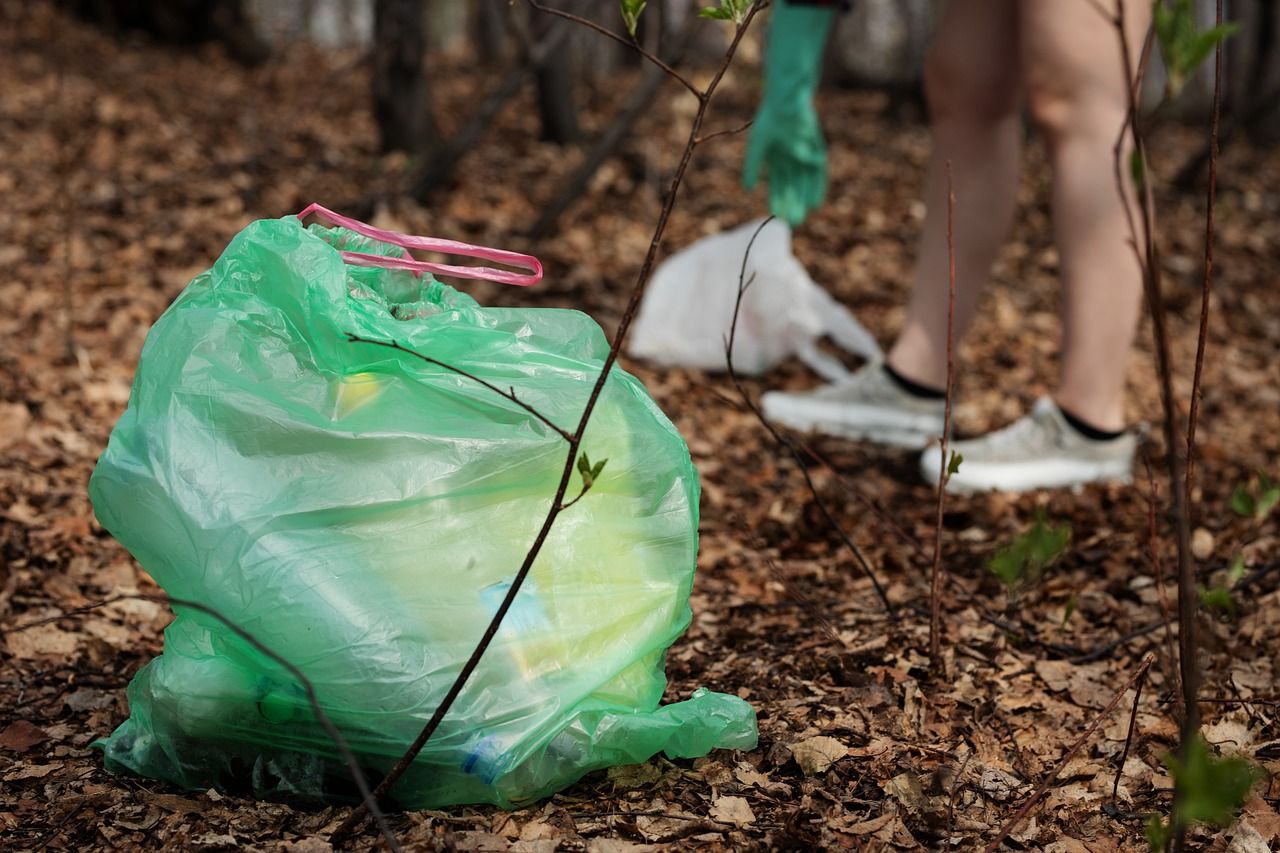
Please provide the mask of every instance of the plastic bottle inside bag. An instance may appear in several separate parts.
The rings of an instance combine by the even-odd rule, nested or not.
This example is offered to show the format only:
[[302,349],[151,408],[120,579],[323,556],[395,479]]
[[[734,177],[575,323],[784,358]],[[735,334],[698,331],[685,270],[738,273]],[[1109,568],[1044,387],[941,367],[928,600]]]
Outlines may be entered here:
[[[534,583],[527,578],[508,611],[486,657],[492,655],[491,681],[505,693],[519,697],[519,707],[536,707],[555,700],[547,678],[565,667],[564,649],[542,596]],[[460,769],[488,784],[511,769],[516,760],[510,749],[528,734],[523,726],[515,726],[507,735],[497,729],[479,732],[472,738]],[[513,584],[505,580],[485,586],[479,592],[480,602],[487,619],[492,619]]]

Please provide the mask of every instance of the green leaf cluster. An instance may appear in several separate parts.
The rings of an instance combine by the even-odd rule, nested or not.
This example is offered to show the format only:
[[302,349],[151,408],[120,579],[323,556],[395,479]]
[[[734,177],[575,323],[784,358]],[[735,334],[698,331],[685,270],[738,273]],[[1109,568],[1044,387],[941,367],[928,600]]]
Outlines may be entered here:
[[635,38],[640,17],[647,5],[646,0],[620,0],[620,8],[623,19],[628,32],[633,39]]
[[700,17],[719,20],[730,20],[738,25],[742,24],[753,3],[753,0],[719,0],[718,5],[700,8]]
[[1216,47],[1220,43],[1239,29],[1239,24],[1230,22],[1204,30],[1197,28],[1194,5],[1191,0],[1173,0],[1167,4],[1161,0],[1153,0],[1153,23],[1162,58],[1168,74],[1168,97],[1175,97],[1190,77]]
[[1227,619],[1235,619],[1237,607],[1233,592],[1234,587],[1245,575],[1244,559],[1242,555],[1237,554],[1229,566],[1225,583],[1206,588],[1201,586],[1198,591],[1201,604],[1205,609],[1218,612]]
[[988,568],[1009,589],[1038,580],[1042,575],[1044,570],[1064,553],[1071,539],[1072,531],[1069,525],[1049,525],[1041,511],[1037,511],[1034,525],[998,551],[988,563]]
[[1253,786],[1266,774],[1258,767],[1242,757],[1218,757],[1212,752],[1202,736],[1197,733],[1187,746],[1187,756],[1185,764],[1170,753],[1162,759],[1170,771],[1180,795],[1170,822],[1164,823],[1157,814],[1147,823],[1146,836],[1152,853],[1163,850],[1178,828],[1201,824],[1223,827],[1231,823],[1245,802]]
[[604,459],[593,465],[584,451],[578,458],[577,463],[577,469],[582,479],[584,492],[592,487],[594,483],[600,476],[607,463],[608,459]]
[[1258,521],[1265,519],[1280,502],[1280,482],[1275,481],[1263,472],[1259,472],[1256,488],[1242,484],[1237,485],[1230,498],[1229,503],[1232,510],[1242,517],[1252,518]]

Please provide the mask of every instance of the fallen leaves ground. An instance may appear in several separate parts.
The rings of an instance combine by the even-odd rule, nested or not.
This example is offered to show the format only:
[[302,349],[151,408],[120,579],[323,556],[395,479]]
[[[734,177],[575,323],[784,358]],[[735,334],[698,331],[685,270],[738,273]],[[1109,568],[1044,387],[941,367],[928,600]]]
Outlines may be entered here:
[[[413,163],[377,154],[360,57],[291,45],[256,72],[233,66],[215,49],[166,50],[131,38],[120,43],[53,13],[45,3],[0,2],[0,194],[8,214],[0,254],[0,613],[5,628],[64,613],[66,618],[4,637],[0,704],[0,840],[13,849],[167,848],[320,851],[343,809],[303,810],[107,774],[89,743],[125,718],[127,681],[160,648],[165,609],[139,600],[72,615],[84,603],[154,585],[94,521],[84,486],[126,397],[148,324],[248,219],[296,212],[313,199],[345,211],[368,206],[385,225],[537,252],[550,270],[545,285],[530,294],[478,286],[479,299],[580,307],[612,326],[649,238],[661,182],[681,141],[693,102],[671,88],[567,217],[560,237],[533,245],[519,236],[576,158],[537,140],[526,96],[463,162],[456,184],[425,208],[397,200]],[[549,801],[512,814],[481,807],[398,815],[393,824],[407,844],[465,850],[811,849],[970,849],[992,837],[1149,650],[1161,656],[1139,705],[1135,740],[1113,801],[1110,791],[1129,717],[1118,712],[1060,775],[1061,783],[1008,844],[1061,852],[1140,849],[1144,815],[1168,809],[1171,782],[1159,759],[1176,738],[1171,672],[1160,610],[1148,534],[1148,482],[1059,493],[950,499],[943,552],[954,583],[947,600],[944,674],[927,671],[926,555],[932,543],[933,490],[916,480],[911,455],[829,440],[815,447],[886,514],[882,519],[821,468],[813,471],[821,492],[872,563],[902,615],[889,620],[785,457],[775,451],[723,376],[632,366],[684,432],[705,481],[704,528],[692,627],[669,653],[670,699],[703,685],[747,697],[759,711],[761,738],[757,751],[597,772]],[[1247,571],[1232,621],[1204,620],[1208,740],[1280,772],[1277,673],[1280,669],[1280,530],[1232,513],[1228,496],[1258,469],[1280,474],[1280,320],[1275,293],[1280,240],[1280,153],[1236,142],[1222,161],[1218,272],[1204,385],[1196,517],[1199,568],[1207,585],[1240,553]],[[919,116],[872,93],[829,92],[821,104],[832,145],[832,200],[796,238],[797,254],[886,341],[900,320],[928,139]],[[1009,422],[1050,386],[1058,336],[1044,156],[1032,145],[1017,224],[979,323],[961,351],[957,418],[969,432]],[[1179,390],[1186,397],[1195,338],[1203,198],[1161,193],[1162,236]],[[722,138],[700,154],[672,222],[667,245],[677,247],[758,215],[762,201],[737,189],[741,139]],[[1010,596],[989,575],[984,563],[1039,512],[1074,529],[1071,549],[1041,582]],[[1196,837],[1203,849],[1257,852],[1280,840],[1279,782],[1263,783],[1234,827]],[[436,104],[445,129],[458,126],[492,78],[456,55],[441,59]],[[1131,417],[1155,424],[1159,410],[1147,328],[1131,364]],[[712,123],[732,127],[750,113],[754,73],[748,63],[732,78]],[[1169,175],[1200,143],[1200,130],[1164,128],[1156,145],[1155,170]],[[601,128],[632,72],[582,94],[588,126]],[[817,380],[791,363],[750,386],[803,387]],[[1160,561],[1172,565],[1164,512],[1157,517]],[[1162,497],[1158,439],[1148,443]]]

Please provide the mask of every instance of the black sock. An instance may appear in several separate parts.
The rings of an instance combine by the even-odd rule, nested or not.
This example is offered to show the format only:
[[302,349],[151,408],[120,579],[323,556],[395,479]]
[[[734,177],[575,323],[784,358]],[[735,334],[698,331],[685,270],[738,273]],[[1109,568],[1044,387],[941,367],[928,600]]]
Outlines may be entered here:
[[1116,439],[1125,434],[1124,430],[1116,431],[1102,430],[1086,422],[1060,406],[1059,410],[1067,422],[1079,433],[1090,440],[1099,441],[1108,441]]
[[911,395],[922,399],[939,400],[945,399],[947,393],[943,390],[920,384],[903,376],[891,367],[888,363],[884,363],[882,367],[887,376],[902,390]]

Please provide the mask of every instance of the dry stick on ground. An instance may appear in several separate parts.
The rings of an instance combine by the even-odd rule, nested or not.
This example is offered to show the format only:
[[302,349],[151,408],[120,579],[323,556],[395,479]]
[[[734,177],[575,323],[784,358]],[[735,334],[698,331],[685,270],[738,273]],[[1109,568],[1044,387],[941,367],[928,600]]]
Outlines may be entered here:
[[[562,473],[547,513],[505,596],[461,671],[421,732],[374,791],[375,798],[384,795],[408,769],[434,733],[469,679],[500,627],[565,505],[564,500],[573,475],[584,433],[618,357],[647,285],[679,190],[695,149],[702,124],[711,101],[753,19],[764,5],[763,0],[755,0],[737,29],[718,69],[705,90],[697,92],[699,103],[682,156],[669,185],[651,241],[601,371],[592,388],[577,426],[570,438]],[[341,844],[364,820],[364,811],[361,805],[331,835],[331,843]]]
[[1136,721],[1140,699],[1145,680],[1145,671],[1135,683],[1135,694],[1125,741],[1116,769],[1111,797],[1113,805],[1118,793],[1118,788],[1130,750],[1136,728]]
[[941,440],[941,463],[938,477],[936,519],[931,577],[929,646],[931,666],[936,670],[941,669],[941,598],[943,585],[942,546],[945,494],[949,474],[948,453],[951,423],[954,369],[954,319],[956,292],[956,279],[954,229],[954,197],[951,160],[946,163],[948,195],[947,200],[948,291],[948,306],[946,351],[947,355],[944,422]]
[[1089,739],[1102,722],[1110,715],[1128,690],[1143,678],[1155,659],[1154,655],[1148,654],[1136,670],[1102,710],[1089,726],[1071,746],[1059,762],[1018,811],[1001,829],[997,837],[984,848],[985,853],[994,853],[1002,843],[1032,811],[1036,805],[1048,792],[1064,767],[1070,762]]
[[149,601],[164,604],[172,608],[183,607],[203,613],[214,618],[254,648],[287,670],[302,686],[313,713],[341,755],[364,802],[369,808],[391,851],[400,851],[396,837],[379,809],[357,760],[343,736],[324,711],[313,684],[298,667],[268,647],[255,636],[213,607],[194,601],[162,595],[138,593],[120,595],[69,610],[59,615],[35,620],[9,628],[0,629],[0,636],[16,633],[75,616],[85,614],[117,602],[133,600]]
[[727,374],[745,405],[777,443],[791,454],[824,518],[841,539],[871,583],[889,616],[896,621],[897,614],[864,554],[845,532],[820,494],[799,449],[793,441],[778,430],[767,418],[741,382],[733,362],[733,353],[742,300],[755,277],[747,278],[746,274],[750,253],[756,239],[766,226],[775,218],[771,216],[763,221],[752,234],[743,255],[734,310],[725,344]]
[[[1205,250],[1198,338],[1188,420],[1186,446],[1187,452],[1185,489],[1187,506],[1191,505],[1194,477],[1195,439],[1199,407],[1200,387],[1206,345],[1214,262],[1215,212],[1217,185],[1217,164],[1219,152],[1219,134],[1222,90],[1223,60],[1222,42],[1219,38],[1215,51],[1214,91],[1210,133],[1208,186],[1206,192]],[[1215,26],[1221,27],[1223,22],[1223,0],[1216,0]]]

